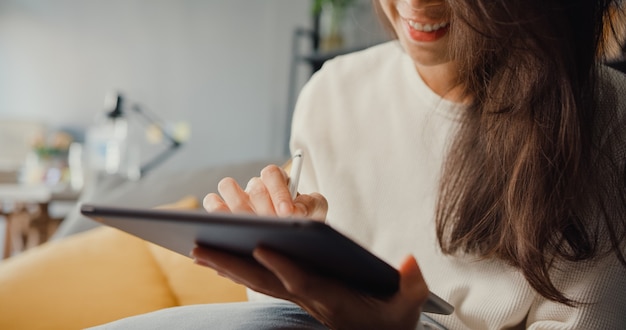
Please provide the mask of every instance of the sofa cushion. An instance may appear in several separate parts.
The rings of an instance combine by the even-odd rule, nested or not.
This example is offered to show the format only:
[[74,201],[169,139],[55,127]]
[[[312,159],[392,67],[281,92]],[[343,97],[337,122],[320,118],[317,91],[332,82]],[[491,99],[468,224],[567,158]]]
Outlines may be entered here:
[[[216,272],[206,267],[199,266],[193,263],[191,258],[179,254],[154,244],[146,242],[146,245],[160,268],[167,281],[169,287],[176,300],[177,305],[184,305],[208,303],[246,301],[246,293],[244,287],[231,281],[218,276]],[[197,198],[193,196],[187,196],[174,203],[162,205],[156,208],[173,209],[196,209],[201,206]]]
[[156,245],[152,244],[147,245],[167,282],[169,288],[176,301],[176,305],[185,305],[211,303],[232,302],[245,301],[247,298],[245,287],[230,280],[220,276],[212,269],[194,264],[191,258],[186,257]]
[[0,263],[0,329],[77,329],[99,324],[125,317],[176,305],[176,299],[168,287],[166,278],[161,272],[145,242],[112,228],[103,227],[62,240],[44,244]]
[[[103,226],[41,245],[0,263],[0,329],[78,329],[109,322],[122,318],[179,305],[221,302],[244,301],[246,296],[245,287],[217,275],[214,270],[194,264],[191,259],[145,241],[113,228]],[[187,196],[174,203],[160,206],[171,209],[199,208],[199,201],[193,196]]]

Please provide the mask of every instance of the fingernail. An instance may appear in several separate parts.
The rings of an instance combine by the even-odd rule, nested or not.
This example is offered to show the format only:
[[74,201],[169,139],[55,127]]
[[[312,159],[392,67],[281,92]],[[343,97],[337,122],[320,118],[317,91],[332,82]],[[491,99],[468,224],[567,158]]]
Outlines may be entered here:
[[255,178],[251,178],[248,182],[245,189],[243,190],[247,193],[249,193],[253,184],[254,184]]
[[286,216],[291,215],[293,211],[292,206],[287,202],[281,202],[279,205],[279,213],[280,211],[281,215]]

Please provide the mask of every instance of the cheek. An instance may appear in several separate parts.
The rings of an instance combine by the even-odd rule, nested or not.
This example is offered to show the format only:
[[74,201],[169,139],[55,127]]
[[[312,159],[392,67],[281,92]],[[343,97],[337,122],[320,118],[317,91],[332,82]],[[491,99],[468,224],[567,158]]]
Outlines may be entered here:
[[380,0],[378,3],[379,8],[376,8],[381,11],[382,11],[382,15],[379,14],[380,18],[384,18],[382,16],[387,20],[389,24],[394,25],[393,23],[395,18],[395,11],[393,7],[393,0]]
[[396,7],[396,1],[400,0],[372,0],[373,10],[375,15],[378,21],[383,29],[391,39],[396,39],[399,32],[394,21],[397,21],[399,18]]

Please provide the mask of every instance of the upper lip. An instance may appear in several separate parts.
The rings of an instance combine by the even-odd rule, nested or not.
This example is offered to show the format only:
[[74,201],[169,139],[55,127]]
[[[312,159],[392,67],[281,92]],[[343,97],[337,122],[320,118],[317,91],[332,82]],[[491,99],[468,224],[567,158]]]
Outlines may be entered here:
[[396,5],[396,10],[400,17],[405,20],[409,20],[414,22],[418,22],[424,24],[430,24],[446,22],[450,22],[449,10],[446,6],[442,5],[432,5],[417,9],[418,8],[407,7],[408,5],[403,2],[401,2]]

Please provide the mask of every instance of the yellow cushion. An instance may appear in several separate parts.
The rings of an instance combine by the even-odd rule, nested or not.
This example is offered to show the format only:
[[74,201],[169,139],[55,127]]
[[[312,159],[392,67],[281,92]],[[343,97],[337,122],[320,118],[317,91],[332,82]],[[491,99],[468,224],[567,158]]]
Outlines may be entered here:
[[176,300],[169,289],[165,278],[156,264],[144,242],[112,228],[102,227],[58,241],[44,244],[0,263],[0,329],[78,329],[111,321],[124,317],[143,313],[176,305]]
[[[190,258],[171,251],[156,245],[146,242],[147,246],[152,253],[154,258],[160,267],[176,300],[178,305],[185,305],[207,303],[244,301],[247,299],[246,294],[245,287],[217,275],[216,272],[206,267],[195,265]],[[181,199],[177,202],[160,206],[156,208],[175,209],[194,209],[200,207],[199,201],[194,196],[189,196]]]
[[244,301],[247,299],[245,287],[220,276],[212,269],[194,264],[191,259],[156,245],[148,243],[149,250],[153,253],[154,258],[161,268],[163,274],[168,282],[168,285],[178,305],[184,305],[208,303]]
[[[79,329],[172,306],[202,303],[241,301],[246,300],[245,287],[221,277],[208,268],[195,265],[190,259],[115,229],[107,227],[101,227],[57,241],[46,243],[0,263],[0,329]],[[172,208],[190,208],[199,207],[197,199],[189,197],[163,207]]]
[[186,196],[172,203],[161,205],[154,208],[159,209],[175,209],[179,210],[192,209],[197,209],[201,206],[198,200],[195,196]]

